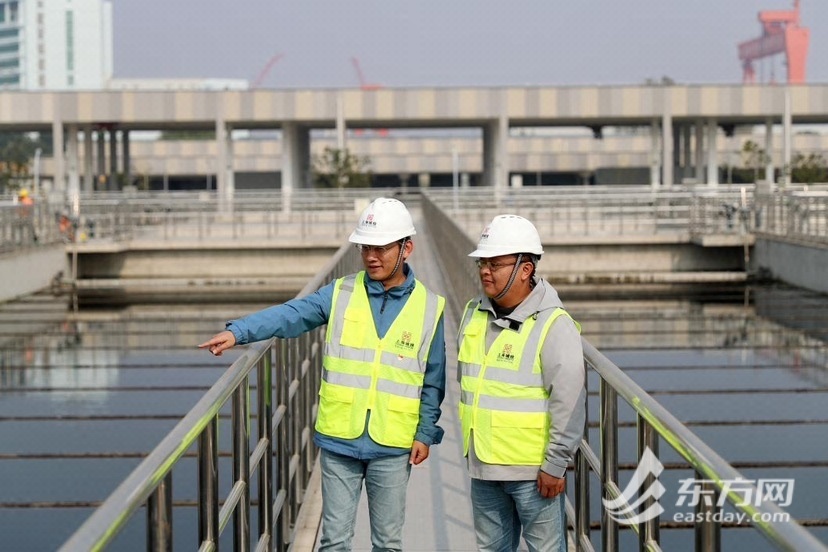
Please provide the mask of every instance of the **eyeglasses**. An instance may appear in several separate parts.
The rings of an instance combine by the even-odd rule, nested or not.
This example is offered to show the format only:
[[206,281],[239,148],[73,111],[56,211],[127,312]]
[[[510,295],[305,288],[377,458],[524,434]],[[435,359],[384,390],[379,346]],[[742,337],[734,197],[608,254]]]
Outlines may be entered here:
[[502,268],[507,267],[514,266],[517,262],[507,263],[499,263],[491,261],[487,259],[478,259],[475,261],[478,269],[488,268],[492,273]]
[[382,246],[374,246],[362,244],[356,244],[356,247],[359,252],[364,255],[383,256],[389,251],[399,244],[401,242],[395,242]]

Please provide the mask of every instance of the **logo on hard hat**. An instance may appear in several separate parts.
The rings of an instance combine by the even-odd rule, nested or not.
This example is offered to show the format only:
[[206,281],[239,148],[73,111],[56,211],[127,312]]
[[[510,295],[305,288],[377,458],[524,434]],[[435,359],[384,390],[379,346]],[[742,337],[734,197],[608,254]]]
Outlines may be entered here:
[[366,217],[361,222],[362,227],[363,226],[367,226],[376,227],[377,223],[374,220],[374,213],[370,213],[366,215]]
[[489,238],[489,234],[491,226],[492,225],[487,225],[484,229],[481,235],[481,240],[485,240]]

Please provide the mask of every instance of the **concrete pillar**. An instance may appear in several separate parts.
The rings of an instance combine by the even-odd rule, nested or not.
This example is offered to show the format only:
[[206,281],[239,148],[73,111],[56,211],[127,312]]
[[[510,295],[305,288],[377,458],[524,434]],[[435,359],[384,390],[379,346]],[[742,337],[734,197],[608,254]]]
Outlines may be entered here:
[[55,119],[52,124],[54,166],[53,187],[54,191],[61,191],[65,193],[66,189],[66,184],[64,158],[64,138],[63,125],[62,121]]
[[704,179],[705,160],[704,155],[704,135],[705,129],[703,120],[699,119],[694,123],[695,131],[695,138],[694,142],[695,150],[695,163],[694,178],[697,183],[702,183]]
[[111,191],[116,191],[120,189],[119,183],[117,178],[118,172],[117,136],[117,131],[114,127],[109,130],[109,150],[110,148],[109,157],[109,184],[108,189]]
[[235,195],[234,161],[234,143],[232,137],[232,127],[228,124],[224,135],[226,156],[225,154],[224,172],[225,176],[225,187],[228,198],[232,201]]
[[346,127],[344,113],[344,101],[340,92],[338,93],[336,99],[336,129],[337,147],[340,151],[346,149]]
[[652,188],[657,190],[661,185],[661,178],[660,149],[661,145],[660,140],[660,130],[658,120],[652,119],[650,126],[650,141],[651,145],[650,156],[650,183]]
[[685,123],[682,127],[682,142],[683,152],[681,166],[682,164],[681,177],[680,182],[690,175],[693,164],[692,149],[692,127],[690,123]]
[[782,186],[787,187],[791,184],[792,142],[792,109],[791,92],[789,86],[784,86],[784,93],[783,130],[783,173]]
[[282,127],[282,176],[281,180],[282,190],[282,210],[286,213],[291,212],[291,203],[292,193],[295,187],[297,187],[300,174],[300,170],[298,158],[298,128],[296,124],[291,122],[285,122]]
[[717,156],[718,150],[717,140],[718,136],[718,127],[715,119],[710,119],[707,123],[707,182],[709,186],[714,187],[718,186],[718,160]]
[[313,176],[311,168],[310,128],[299,126],[296,131],[296,154],[298,161],[298,165],[300,172],[298,176],[298,181],[301,188],[313,188]]
[[92,130],[91,125],[84,125],[84,168],[83,191],[87,193],[94,191],[93,149]]
[[221,210],[230,210],[232,207],[232,202],[234,195],[234,184],[232,178],[232,141],[231,130],[222,117],[216,119],[215,135],[217,155],[216,166],[216,184],[217,196]]
[[666,188],[671,188],[673,184],[674,152],[673,149],[673,133],[672,116],[670,112],[669,97],[665,99],[664,112],[662,116],[662,185]]
[[483,165],[484,169],[483,180],[484,185],[495,187],[496,194],[508,187],[508,176],[509,172],[508,161],[508,118],[502,114],[498,119],[488,122],[483,130]]
[[773,119],[769,118],[766,120],[765,131],[765,147],[766,157],[765,176],[765,180],[770,183],[775,182],[774,176],[775,170],[774,164],[773,128]]
[[682,150],[681,146],[682,132],[682,125],[678,125],[673,128],[672,146],[673,144],[673,174],[672,183],[680,183],[682,178],[682,169],[681,156]]
[[99,190],[105,189],[106,177],[106,162],[105,143],[106,139],[104,130],[99,128],[96,133],[97,135],[97,180],[98,181],[97,188]]
[[76,203],[80,191],[79,154],[78,128],[77,124],[67,124],[66,146],[66,167],[68,179],[67,192],[67,196],[72,204]]
[[130,155],[130,150],[129,131],[125,128],[122,132],[122,151],[124,183],[126,185],[131,185],[132,181],[130,165],[131,164]]

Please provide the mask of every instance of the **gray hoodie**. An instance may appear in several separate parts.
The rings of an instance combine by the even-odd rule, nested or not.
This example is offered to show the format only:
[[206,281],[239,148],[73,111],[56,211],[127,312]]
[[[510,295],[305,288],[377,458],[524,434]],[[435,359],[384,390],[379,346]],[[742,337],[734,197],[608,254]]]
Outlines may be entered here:
[[[549,393],[548,410],[552,421],[545,460],[541,466],[511,466],[487,464],[479,460],[474,452],[473,434],[468,457],[468,468],[471,477],[486,480],[516,481],[537,479],[538,468],[555,477],[563,477],[583,434],[586,402],[584,361],[580,335],[573,321],[569,317],[559,316],[552,325],[541,348],[541,360],[543,383]],[[488,324],[486,336],[486,349],[490,348],[500,331],[509,328],[510,324],[520,324],[537,312],[563,307],[555,289],[546,280],[536,280],[536,285],[528,297],[508,315],[497,320],[490,299],[485,296],[481,297],[478,309],[488,312]]]

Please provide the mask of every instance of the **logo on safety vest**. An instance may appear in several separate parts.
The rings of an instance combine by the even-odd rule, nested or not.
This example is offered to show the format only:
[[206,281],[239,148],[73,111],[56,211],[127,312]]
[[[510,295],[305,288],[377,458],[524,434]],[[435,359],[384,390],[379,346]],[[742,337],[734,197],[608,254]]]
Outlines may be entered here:
[[515,356],[512,352],[512,344],[505,344],[502,351],[498,355],[497,360],[501,362],[506,362],[511,363],[515,361]]
[[403,331],[401,337],[395,343],[398,348],[402,348],[410,351],[414,349],[414,345],[411,332]]

